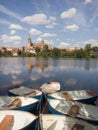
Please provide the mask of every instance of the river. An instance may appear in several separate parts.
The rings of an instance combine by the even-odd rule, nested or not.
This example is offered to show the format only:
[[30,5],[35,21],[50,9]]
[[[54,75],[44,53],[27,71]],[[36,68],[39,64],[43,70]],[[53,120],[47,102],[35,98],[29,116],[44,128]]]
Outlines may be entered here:
[[[18,84],[30,87],[37,89],[39,89],[41,85],[45,82],[50,81],[55,81],[60,82],[61,86],[61,90],[70,90],[85,89],[89,89],[96,93],[98,96],[98,59],[92,59],[88,60],[82,59],[65,59],[59,58],[61,59],[43,58],[19,58],[15,57],[15,58],[10,57],[8,58],[0,58],[0,95],[8,95],[8,88],[11,86]],[[98,99],[96,102],[96,105],[98,105]]]

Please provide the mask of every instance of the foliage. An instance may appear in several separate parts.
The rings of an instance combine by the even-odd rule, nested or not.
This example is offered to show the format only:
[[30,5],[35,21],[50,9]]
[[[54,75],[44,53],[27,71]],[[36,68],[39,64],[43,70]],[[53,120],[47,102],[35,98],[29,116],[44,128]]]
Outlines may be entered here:
[[[66,58],[87,58],[85,59],[94,58],[98,58],[98,47],[95,46],[93,47],[92,48],[90,44],[87,44],[84,49],[82,48],[71,51],[64,49],[62,49],[54,48],[50,50],[48,47],[48,45],[46,45],[42,48],[44,49],[42,49],[38,47],[35,48],[36,54],[35,54],[28,52],[24,51],[24,47],[22,50],[18,50],[17,54],[19,55],[17,56],[26,57],[35,57],[33,56],[40,57],[48,57],[61,58],[59,57]],[[0,56],[14,56],[9,52],[8,52],[6,48],[3,48],[3,53],[1,50],[0,52]]]

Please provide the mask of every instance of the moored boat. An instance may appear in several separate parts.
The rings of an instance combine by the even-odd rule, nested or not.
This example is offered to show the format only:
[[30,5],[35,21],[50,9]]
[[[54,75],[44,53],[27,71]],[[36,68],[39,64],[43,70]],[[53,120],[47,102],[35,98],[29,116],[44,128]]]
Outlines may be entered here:
[[56,92],[60,90],[60,83],[58,82],[47,82],[43,84],[40,88],[42,92],[47,93],[52,93]]
[[0,110],[12,109],[17,110],[21,110],[25,111],[34,112],[38,109],[39,105],[39,100],[34,98],[20,96],[16,96],[12,97],[13,96],[9,97],[11,96],[0,96]]
[[24,96],[33,97],[39,99],[42,93],[41,91],[31,88],[23,86],[19,86],[17,87],[13,88],[15,87],[9,89],[8,92],[9,90],[9,95],[12,96],[12,95],[15,96]]
[[98,108],[97,106],[89,105],[74,101],[75,102],[71,101],[60,100],[54,99],[49,99],[48,102],[48,106],[50,111],[54,114],[62,114],[70,116],[77,118],[79,118],[87,121],[91,123],[98,123]]
[[97,130],[98,128],[98,126],[93,126],[95,125],[90,124],[85,121],[78,119],[77,119],[70,117],[62,115],[48,114],[41,114],[40,117],[40,124],[41,130]]
[[75,101],[79,101],[85,103],[94,103],[95,100],[96,102],[97,96],[94,92],[93,92],[89,90],[75,90],[71,91],[63,91],[50,94],[48,94],[49,99],[50,98],[53,98],[63,100]]
[[37,130],[37,116],[34,115],[28,112],[21,111],[17,110],[3,110],[1,111],[0,112],[0,130],[21,130],[19,129],[24,130],[32,130],[30,129],[34,130]]

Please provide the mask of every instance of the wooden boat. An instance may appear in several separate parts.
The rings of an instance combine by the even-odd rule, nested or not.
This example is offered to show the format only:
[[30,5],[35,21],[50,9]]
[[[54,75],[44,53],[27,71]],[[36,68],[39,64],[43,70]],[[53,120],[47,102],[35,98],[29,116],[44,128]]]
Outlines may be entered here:
[[63,100],[75,101],[79,101],[85,103],[94,103],[95,100],[96,102],[97,96],[94,92],[93,92],[89,90],[75,90],[71,91],[63,91],[50,94],[48,94],[49,99],[50,98],[53,98]]
[[40,88],[42,92],[47,93],[52,93],[56,92],[60,90],[60,83],[58,82],[47,82],[43,84]]
[[0,96],[0,110],[8,109],[21,110],[32,112],[36,112],[34,111],[37,110],[39,105],[39,100],[34,98],[26,97],[18,96],[14,97],[16,96],[12,97],[13,96],[9,97],[11,96]]
[[21,130],[19,129],[24,130],[32,130],[30,129],[34,130],[37,130],[36,126],[37,128],[37,116],[34,115],[28,112],[21,111],[15,110],[3,110],[1,111],[0,112],[0,130]]
[[49,103],[48,106],[50,111],[54,114],[61,114],[68,115],[73,117],[80,118],[84,120],[88,121],[92,123],[98,123],[98,108],[97,106],[89,105],[74,101],[75,102],[71,101],[59,100],[53,99],[49,99],[48,102]]
[[41,130],[98,130],[98,126],[93,126],[95,125],[90,124],[85,121],[78,119],[62,115],[48,114],[43,114],[41,115],[40,116],[40,124]]
[[15,96],[26,96],[33,97],[39,99],[42,93],[41,91],[35,89],[22,86],[18,86],[14,88],[11,88],[7,91],[9,91],[9,95],[12,96],[12,95]]

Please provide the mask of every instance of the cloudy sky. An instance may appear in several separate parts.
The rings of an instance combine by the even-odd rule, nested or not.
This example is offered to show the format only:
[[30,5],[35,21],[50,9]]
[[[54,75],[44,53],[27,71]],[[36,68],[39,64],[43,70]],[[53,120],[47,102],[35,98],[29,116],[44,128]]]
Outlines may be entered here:
[[27,42],[27,38],[29,34],[30,34],[33,43],[37,43],[39,41],[43,39],[53,47],[67,48],[76,46],[79,47],[83,47],[87,44],[89,43],[93,46],[98,46],[98,0],[0,0],[0,46],[9,47],[17,47],[26,46]]

